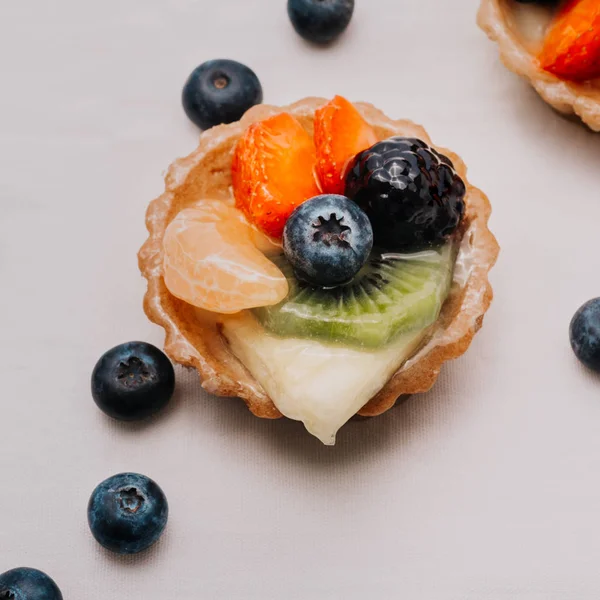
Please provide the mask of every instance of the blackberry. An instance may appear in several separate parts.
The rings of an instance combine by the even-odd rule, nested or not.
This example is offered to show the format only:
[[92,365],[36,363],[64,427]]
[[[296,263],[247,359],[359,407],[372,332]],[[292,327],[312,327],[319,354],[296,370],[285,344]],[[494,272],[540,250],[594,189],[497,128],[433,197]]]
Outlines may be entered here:
[[452,161],[421,140],[413,138],[391,137],[358,154],[349,165],[346,177],[345,195],[355,201],[371,220],[375,245],[381,248],[396,250],[430,245],[444,240],[458,227],[464,212],[465,184],[455,170]]

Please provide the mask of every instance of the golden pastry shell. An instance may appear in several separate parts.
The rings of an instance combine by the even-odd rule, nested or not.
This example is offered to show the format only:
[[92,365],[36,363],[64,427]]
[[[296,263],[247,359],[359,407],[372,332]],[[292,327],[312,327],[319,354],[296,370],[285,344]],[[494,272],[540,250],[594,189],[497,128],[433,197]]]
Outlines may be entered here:
[[559,112],[568,115],[576,115],[594,131],[600,131],[600,85],[598,81],[579,83],[562,80],[540,68],[534,55],[531,51],[515,23],[514,12],[516,4],[515,0],[482,0],[477,19],[479,25],[492,41],[497,42],[501,58],[507,68],[526,79],[546,102]]
[[[221,197],[231,203],[231,164],[234,147],[243,132],[250,124],[280,112],[288,112],[295,116],[312,136],[314,112],[327,101],[319,98],[306,98],[289,106],[281,107],[260,105],[253,108],[238,122],[213,128],[202,134],[198,148],[186,158],[176,160],[171,166],[165,179],[166,191],[149,205],[146,220],[149,236],[139,253],[139,267],[148,284],[144,307],[150,320],[163,327],[166,333],[165,350],[173,361],[198,370],[203,388],[215,395],[242,398],[255,416],[265,418],[277,418],[282,416],[262,387],[232,353],[220,331],[218,316],[206,314],[205,318],[197,309],[172,296],[166,288],[163,278],[163,238],[166,227],[179,211],[203,198]],[[467,186],[465,217],[463,221],[462,243],[472,260],[472,267],[464,286],[455,287],[446,302],[431,338],[423,348],[394,374],[380,392],[371,399],[358,413],[364,416],[379,415],[392,407],[400,396],[429,390],[436,380],[443,362],[461,356],[466,351],[479,328],[492,299],[492,291],[487,275],[497,258],[499,247],[487,224],[491,210],[487,197],[478,189],[467,183],[465,165],[457,155],[443,148],[437,149],[450,157]],[[357,108],[383,139],[392,135],[416,137],[430,143],[429,137],[423,128],[409,121],[390,119],[369,103],[356,103]]]

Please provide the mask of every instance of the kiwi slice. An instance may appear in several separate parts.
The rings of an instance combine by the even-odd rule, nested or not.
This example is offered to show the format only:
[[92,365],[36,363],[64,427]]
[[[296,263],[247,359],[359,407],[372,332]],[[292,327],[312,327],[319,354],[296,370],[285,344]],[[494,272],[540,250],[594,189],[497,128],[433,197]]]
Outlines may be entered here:
[[318,288],[298,280],[284,255],[273,260],[284,273],[290,285],[290,291],[286,299],[277,305],[255,309],[254,313],[268,331],[286,337],[315,338],[325,341],[372,348],[382,347],[393,340],[397,335],[425,328],[436,321],[450,288],[456,251],[454,244],[448,243],[441,247],[408,254],[389,253],[374,251],[364,267],[349,284],[333,288]]

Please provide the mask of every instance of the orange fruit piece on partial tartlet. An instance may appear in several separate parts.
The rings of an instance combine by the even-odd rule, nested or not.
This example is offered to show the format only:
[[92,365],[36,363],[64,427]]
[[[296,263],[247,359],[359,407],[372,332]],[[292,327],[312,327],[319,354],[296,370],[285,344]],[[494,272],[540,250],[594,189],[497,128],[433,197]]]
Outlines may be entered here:
[[348,164],[356,155],[379,141],[374,130],[365,120],[352,103],[340,96],[335,96],[334,99],[315,111],[314,130],[314,138],[317,151],[317,170],[324,193],[344,194],[345,188],[345,174]]
[[269,236],[281,238],[286,221],[295,208],[306,200],[320,194],[320,189],[316,179],[316,154],[313,140],[297,119],[286,113],[282,113],[250,125],[238,142],[235,150],[232,167],[233,187],[237,206],[246,214],[248,220]]
[[167,227],[164,237],[164,281],[171,294],[192,305],[212,312],[235,313],[245,309],[276,304],[287,296],[288,284],[284,275],[263,253],[275,247],[274,243],[249,225],[240,211],[217,200],[206,200],[181,211]]
[[539,56],[540,66],[545,70],[552,73],[561,78],[570,80],[579,81],[594,79],[600,77],[600,0],[571,0],[558,14],[546,37],[543,48]]

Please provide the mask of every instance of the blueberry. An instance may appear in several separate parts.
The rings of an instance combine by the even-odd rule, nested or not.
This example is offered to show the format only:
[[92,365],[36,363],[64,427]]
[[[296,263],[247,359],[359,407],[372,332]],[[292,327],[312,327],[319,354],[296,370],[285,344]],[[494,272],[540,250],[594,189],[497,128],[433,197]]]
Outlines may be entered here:
[[324,44],[332,41],[342,34],[350,22],[354,9],[354,0],[288,0],[288,15],[297,33],[308,41],[320,44]]
[[109,416],[119,420],[130,421],[142,419],[154,414],[163,408],[172,397],[175,385],[175,376],[173,366],[165,354],[153,345],[143,342],[128,342],[112,348],[100,358],[93,371],[91,383],[93,398],[99,408]]
[[573,351],[579,360],[587,367],[597,372],[600,372],[600,298],[595,298],[584,304],[575,314],[570,324],[570,340]]
[[168,503],[162,490],[154,481],[143,475],[132,473],[122,473],[109,478],[97,486],[90,498],[88,506],[88,521],[91,532],[100,545],[118,554],[136,554],[146,549],[156,542],[164,531],[168,517]]
[[323,287],[331,287],[348,282],[355,276],[367,260],[373,245],[373,232],[368,217],[355,203],[340,195],[321,195],[308,200],[296,208],[286,223],[283,236],[283,246],[286,257],[293,267],[298,278],[311,284]]
[[10,570],[0,575],[0,600],[62,600],[63,597],[55,582],[46,574],[36,569],[23,567]]
[[236,61],[224,59],[209,60],[197,67],[190,75],[183,89],[182,98],[183,107],[189,119],[202,129],[207,129],[220,124],[226,124],[239,120],[247,110],[253,106],[262,102],[263,96],[262,88],[259,80],[255,73],[248,67]]

